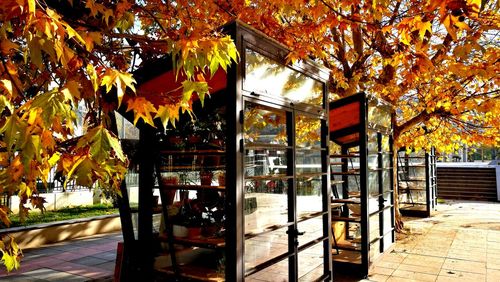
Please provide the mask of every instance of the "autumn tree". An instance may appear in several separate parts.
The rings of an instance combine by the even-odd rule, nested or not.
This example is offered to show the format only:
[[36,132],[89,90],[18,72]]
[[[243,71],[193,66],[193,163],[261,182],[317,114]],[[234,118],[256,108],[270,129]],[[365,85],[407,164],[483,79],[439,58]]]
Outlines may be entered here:
[[[40,205],[36,183],[40,181],[46,184],[48,172],[53,168],[67,181],[72,180],[89,187],[97,183],[102,187],[116,192],[126,170],[127,161],[116,138],[109,129],[111,112],[124,104],[135,116],[135,121],[153,124],[155,118],[166,126],[173,126],[180,112],[190,112],[192,95],[204,98],[209,92],[205,78],[239,60],[232,39],[218,32],[218,26],[239,18],[290,48],[289,60],[293,61],[308,57],[316,60],[331,70],[330,88],[332,99],[364,91],[388,100],[396,109],[396,145],[418,148],[434,145],[443,150],[453,150],[460,144],[499,144],[500,112],[498,93],[498,4],[492,1],[464,0],[418,1],[262,0],[190,0],[170,1],[148,0],[3,0],[0,7],[0,193],[19,196],[35,207]],[[141,63],[165,56],[171,57],[185,94],[171,99],[166,104],[156,107],[142,96],[124,95],[135,91],[133,72]],[[7,269],[18,268],[18,248],[9,238],[0,244]],[[85,131],[81,136],[75,136],[76,108],[83,104],[87,108]],[[4,225],[9,225],[8,208],[0,205],[0,218]],[[23,216],[29,207],[23,205],[20,210]]]

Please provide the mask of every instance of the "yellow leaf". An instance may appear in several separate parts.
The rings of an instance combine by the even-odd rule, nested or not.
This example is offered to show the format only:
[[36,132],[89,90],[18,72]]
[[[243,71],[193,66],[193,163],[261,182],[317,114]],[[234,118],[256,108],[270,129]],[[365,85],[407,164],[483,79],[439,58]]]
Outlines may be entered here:
[[36,13],[35,12],[36,3],[35,0],[28,0],[28,12],[32,14]]
[[165,130],[169,122],[175,127],[175,123],[179,120],[179,106],[177,105],[171,105],[167,104],[165,105],[160,105],[158,109],[155,118],[160,118],[163,126],[164,126]]
[[90,80],[92,84],[94,92],[96,92],[99,86],[97,73],[96,72],[94,66],[90,64],[88,64],[86,68],[88,74],[90,78]]
[[7,39],[1,40],[0,47],[2,54],[6,55],[10,53],[10,50],[14,49],[18,49],[19,47],[19,45]]
[[410,45],[410,41],[411,39],[408,33],[408,30],[404,29],[401,32],[400,36],[400,40],[403,44],[408,45]]
[[[11,81],[7,79],[1,79],[0,82],[0,87],[4,89],[11,95],[13,94],[13,85]],[[5,104],[4,107],[6,106]],[[10,107],[9,109],[11,109]]]
[[432,33],[432,25],[430,21],[426,21],[428,22],[422,22],[422,24],[420,26],[419,35],[421,40],[423,40],[427,30],[430,33]]
[[72,97],[80,98],[80,92],[79,87],[80,89],[80,85],[77,81],[71,80],[69,80],[66,84],[64,89],[62,90],[63,94],[68,95],[70,97],[66,96],[67,98]]
[[107,69],[103,77],[101,82],[101,86],[106,86],[106,92],[110,91],[113,85],[116,87],[118,102],[118,106],[120,106],[127,87],[128,87],[135,92],[135,87],[134,85],[136,82],[131,73],[123,73],[118,70],[112,69]]
[[157,111],[152,103],[147,100],[143,97],[133,97],[127,101],[128,106],[127,107],[127,111],[133,111],[134,115],[134,120],[133,122],[135,126],[140,117],[141,118],[142,118],[145,123],[149,124],[154,127],[155,126],[153,120],[152,114],[155,114]]

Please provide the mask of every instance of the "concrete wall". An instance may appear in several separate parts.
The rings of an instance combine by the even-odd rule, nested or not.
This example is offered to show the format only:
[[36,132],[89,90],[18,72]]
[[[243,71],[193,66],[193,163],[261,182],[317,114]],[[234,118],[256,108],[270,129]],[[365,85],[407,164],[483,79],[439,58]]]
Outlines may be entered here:
[[[44,197],[46,201],[45,206],[46,210],[54,210],[65,207],[72,206],[91,205],[95,203],[94,201],[93,192],[89,190],[82,190],[84,191],[71,192],[45,193],[41,193],[40,196]],[[14,213],[18,213],[19,209],[19,196],[12,196],[10,208]],[[26,206],[32,208],[29,202]]]
[[22,249],[36,248],[43,245],[72,239],[106,233],[112,233],[121,231],[120,217],[117,215],[108,215],[83,219],[63,221],[52,223],[35,225],[26,227],[22,227],[10,228],[2,230],[0,234],[5,233],[14,237],[16,241]]

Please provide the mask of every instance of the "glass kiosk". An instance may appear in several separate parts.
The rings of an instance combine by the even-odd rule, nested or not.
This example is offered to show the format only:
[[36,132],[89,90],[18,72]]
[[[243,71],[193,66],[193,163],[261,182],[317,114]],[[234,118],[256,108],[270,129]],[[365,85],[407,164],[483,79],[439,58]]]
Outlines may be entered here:
[[[124,276],[132,277],[202,281],[331,281],[330,193],[328,167],[328,120],[327,85],[329,72],[308,61],[293,65],[285,65],[288,49],[238,21],[224,27],[223,31],[234,38],[241,59],[239,63],[230,67],[227,72],[219,71],[211,78],[207,78],[212,94],[205,99],[203,108],[198,100],[193,100],[196,121],[183,114],[175,127],[163,131],[162,125],[155,128],[139,123],[140,135],[138,234],[134,237],[127,222],[130,210],[125,199],[120,209],[124,224]],[[135,76],[138,82],[137,92],[157,106],[181,93],[175,91],[179,86],[166,58],[145,65]],[[153,232],[153,213],[159,210],[162,218],[158,235]],[[160,205],[156,206],[152,193],[156,186],[160,192]],[[126,116],[126,98],[121,113]]]
[[330,158],[332,195],[331,200],[332,221],[331,225],[333,237],[332,244],[333,271],[345,271],[362,276],[366,276],[370,265],[373,261],[392,246],[395,240],[394,227],[394,199],[393,168],[391,107],[387,104],[363,93],[359,93],[330,103],[329,120],[330,140],[334,143],[331,147]]
[[398,186],[399,204],[400,212],[404,215],[422,217],[430,217],[436,208],[437,202],[437,188],[436,165],[436,158],[435,149],[431,148],[430,152],[421,151],[408,153],[403,149],[398,152]]

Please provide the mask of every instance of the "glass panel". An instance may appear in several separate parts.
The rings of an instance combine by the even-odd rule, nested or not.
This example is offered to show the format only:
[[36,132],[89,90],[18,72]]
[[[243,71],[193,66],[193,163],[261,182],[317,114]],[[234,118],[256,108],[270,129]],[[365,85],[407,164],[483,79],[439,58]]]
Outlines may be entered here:
[[385,135],[382,135],[382,152],[390,152],[390,144],[389,140],[390,140],[389,136]]
[[321,160],[321,150],[313,150],[305,149],[307,150],[302,150],[296,149],[296,173],[300,175],[300,174],[315,173],[322,173]]
[[288,220],[288,185],[287,181],[277,180],[247,180],[245,183],[245,234],[264,232],[267,228],[287,224]]
[[378,175],[378,171],[370,171],[368,174],[368,192],[370,196],[377,196],[380,194],[379,187],[379,182],[378,184],[379,179]]
[[244,137],[245,143],[257,143],[285,145],[289,144],[286,132],[286,112],[280,110],[274,109],[251,103],[247,103],[245,106],[244,119]]
[[384,203],[384,207],[390,206],[393,201],[392,202],[393,194],[392,192],[387,192],[389,193],[384,193],[383,195]]
[[381,241],[379,240],[376,241],[372,243],[374,244],[371,244],[369,254],[369,258],[370,262],[373,262],[382,254],[380,250],[381,249],[380,244]]
[[303,251],[298,254],[298,263],[299,267],[298,272],[299,281],[309,282],[310,281],[318,281],[319,278],[324,275],[324,250],[323,243],[319,243]]
[[314,178],[308,178],[299,177],[297,180],[297,216],[300,221],[300,217],[313,213],[322,211],[322,200],[323,202],[322,193],[322,182],[320,177]]
[[379,203],[379,197],[369,197],[368,200],[368,210],[369,214],[373,213],[379,210],[380,210]]
[[319,119],[306,116],[298,114],[296,117],[296,121],[295,125],[296,129],[296,146],[300,148],[320,148],[321,144],[321,122]]
[[[247,271],[269,260],[284,254],[288,253],[288,236],[285,232],[289,229],[287,227],[253,237],[245,239],[245,253],[244,257],[245,263],[245,268]],[[283,266],[280,262],[277,267],[273,266],[262,271],[271,271],[276,268],[282,269],[287,271],[283,271],[284,277],[288,277],[288,263]],[[275,280],[269,280],[265,279],[265,281],[277,281]],[[251,277],[256,278],[253,274]]]
[[371,169],[377,169],[379,167],[378,160],[378,154],[369,154],[367,158],[368,164],[368,168]]
[[[392,210],[390,209],[386,209],[388,210],[384,210],[383,215],[384,216],[383,231],[384,234],[388,233],[389,231],[393,229],[392,218]],[[392,238],[391,234],[389,233],[390,234],[384,236],[389,236]]]
[[[299,246],[302,246],[310,242],[319,238],[323,237],[323,216],[319,216],[319,217],[314,218],[300,222],[298,224],[298,231],[302,232],[306,232],[302,235],[298,237]],[[322,252],[321,252],[317,254],[322,254]],[[321,251],[323,250],[322,248]]]
[[375,214],[370,216],[369,219],[369,240],[370,242],[380,237],[380,229],[379,214],[377,213]]
[[323,84],[311,78],[288,67],[282,65],[250,49],[246,49],[245,72],[244,88],[245,90],[287,99],[293,102],[305,103],[320,106],[323,104]]
[[372,130],[367,130],[367,135],[368,139],[367,148],[369,153],[372,153],[380,151],[378,149],[377,132]]
[[392,155],[390,154],[383,154],[382,157],[382,162],[383,168],[389,168],[391,167],[391,163]]
[[391,125],[391,115],[390,117],[391,110],[389,106],[385,105],[378,101],[374,99],[370,99],[368,107],[368,123],[370,128],[385,128],[389,129]]
[[285,150],[251,149],[249,150],[245,150],[245,177],[274,176],[287,176],[287,154]]
[[383,192],[386,192],[392,190],[391,182],[392,174],[392,170],[383,170],[382,174],[383,180]]

